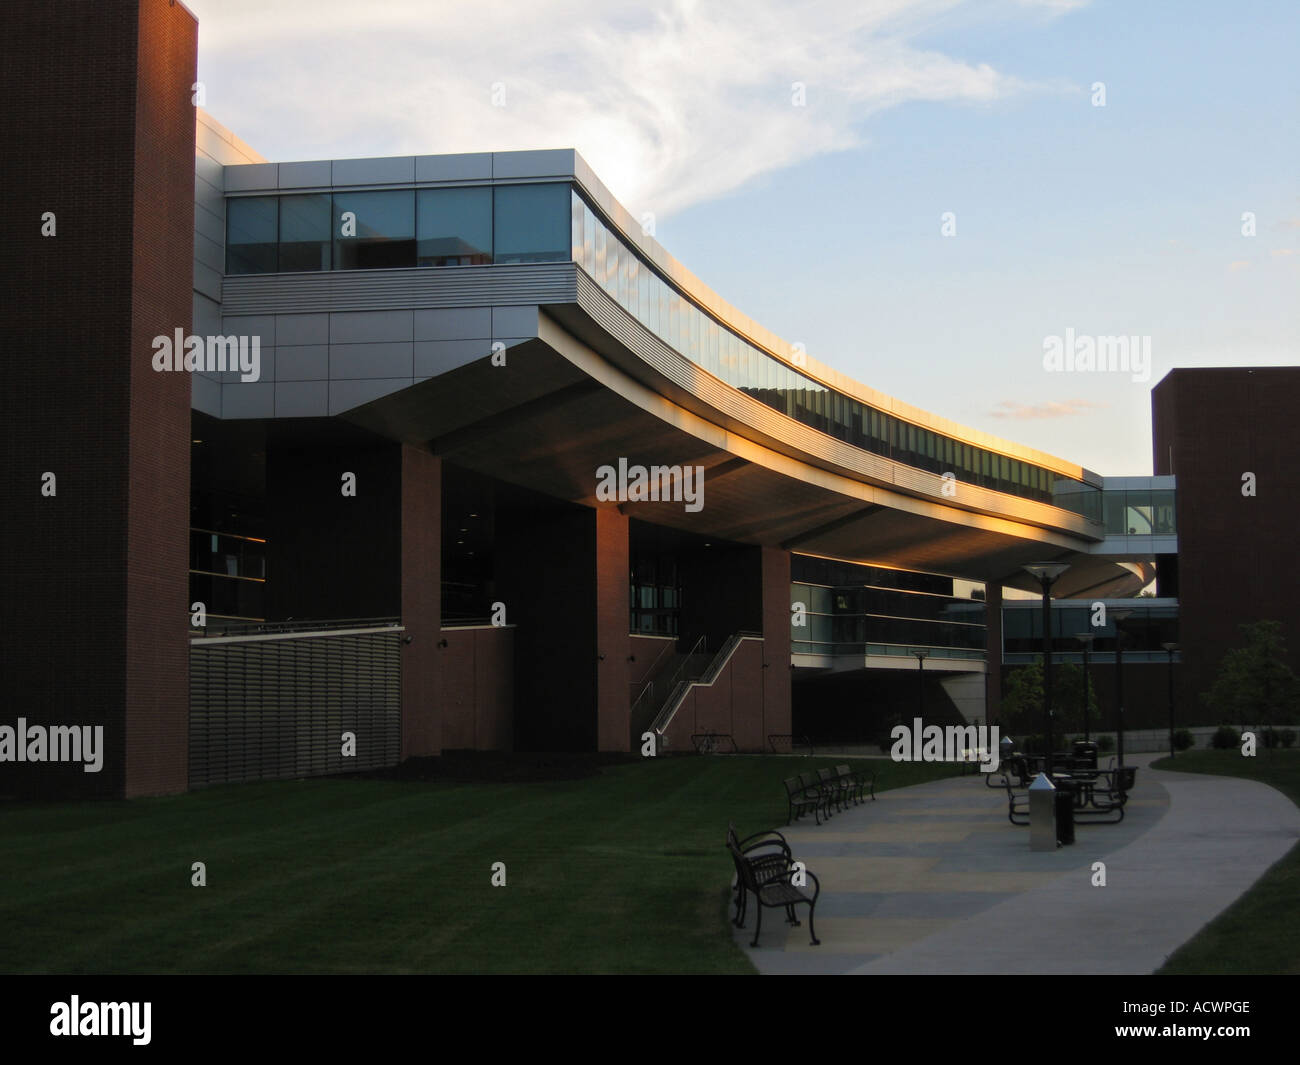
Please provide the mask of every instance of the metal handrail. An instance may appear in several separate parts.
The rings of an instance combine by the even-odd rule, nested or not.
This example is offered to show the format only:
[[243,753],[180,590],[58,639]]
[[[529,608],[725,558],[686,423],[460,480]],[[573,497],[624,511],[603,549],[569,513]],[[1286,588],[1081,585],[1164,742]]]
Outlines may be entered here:
[[715,656],[700,678],[694,679],[684,678],[676,684],[667,700],[652,724],[652,730],[658,735],[662,736],[684,699],[687,690],[694,684],[710,685],[721,672],[744,639],[764,639],[761,634],[746,631],[733,634]]
[[290,619],[282,621],[241,621],[215,620],[202,630],[190,630],[191,638],[195,640],[217,637],[269,635],[341,629],[400,627],[402,621],[399,617],[319,619],[302,620]]
[[700,635],[687,652],[684,660],[669,681],[667,686],[671,691],[680,681],[678,676],[688,669],[695,655],[701,653],[707,653],[707,635]]
[[654,677],[660,662],[666,654],[675,649],[676,641],[670,641],[665,643],[644,676],[651,679],[646,681],[641,691],[633,702],[633,710],[637,706],[648,691],[653,689]]

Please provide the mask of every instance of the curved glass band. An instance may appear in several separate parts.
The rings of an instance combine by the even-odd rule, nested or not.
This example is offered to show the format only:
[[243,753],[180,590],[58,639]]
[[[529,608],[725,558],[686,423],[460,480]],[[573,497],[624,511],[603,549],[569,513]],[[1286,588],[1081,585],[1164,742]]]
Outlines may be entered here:
[[572,258],[620,305],[669,346],[726,383],[794,419],[873,454],[941,475],[950,471],[958,481],[1055,506],[1098,521],[1102,520],[1102,492],[1096,487],[1024,461],[998,454],[906,422],[813,380],[741,338],[687,299],[623,241],[575,189],[572,194]]

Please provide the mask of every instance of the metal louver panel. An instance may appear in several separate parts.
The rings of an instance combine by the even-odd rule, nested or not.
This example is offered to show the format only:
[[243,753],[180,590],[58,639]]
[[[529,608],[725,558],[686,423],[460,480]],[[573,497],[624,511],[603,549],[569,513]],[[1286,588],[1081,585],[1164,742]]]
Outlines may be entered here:
[[[376,632],[317,633],[192,642],[190,653],[190,788],[249,780],[316,776],[396,765],[400,757],[401,723],[400,653],[402,628],[388,628]],[[342,756],[342,733],[356,734],[355,757]]]
[[224,316],[394,309],[526,305],[576,302],[577,266],[571,262],[472,267],[331,271],[311,273],[225,276],[222,283],[222,312]]

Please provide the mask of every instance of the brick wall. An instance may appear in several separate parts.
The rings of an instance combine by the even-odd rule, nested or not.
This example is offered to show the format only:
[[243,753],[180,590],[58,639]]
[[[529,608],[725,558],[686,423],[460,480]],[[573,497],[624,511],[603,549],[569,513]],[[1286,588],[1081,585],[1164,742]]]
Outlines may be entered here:
[[[2,724],[24,715],[31,723],[104,725],[107,754],[101,773],[83,773],[80,766],[0,764],[0,792],[118,796],[183,790],[186,777],[187,663],[186,626],[190,383],[186,375],[153,372],[151,337],[190,327],[194,117],[189,88],[195,78],[197,25],[186,9],[156,0],[132,4],[60,4],[15,0],[6,5],[6,99],[2,120],[9,163],[5,190],[14,225],[0,246],[7,294],[0,326],[0,430],[4,455],[0,477],[7,518],[0,526],[0,679],[6,695]],[[55,213],[56,236],[41,236],[42,212]],[[41,496],[42,474],[56,476],[56,496]]]

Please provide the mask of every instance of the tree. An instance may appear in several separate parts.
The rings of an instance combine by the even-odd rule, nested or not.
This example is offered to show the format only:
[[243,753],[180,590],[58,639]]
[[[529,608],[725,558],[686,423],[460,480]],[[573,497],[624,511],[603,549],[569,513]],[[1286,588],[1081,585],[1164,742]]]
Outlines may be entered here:
[[1270,727],[1295,723],[1300,702],[1300,682],[1287,663],[1287,652],[1281,622],[1263,620],[1240,625],[1246,645],[1230,649],[1222,658],[1218,675],[1210,689],[1201,695],[1203,703],[1220,721],[1240,726]]
[[[1002,699],[1001,726],[1003,731],[1014,735],[1041,734],[1046,726],[1043,711],[1044,685],[1042,657],[1037,655],[1034,662],[1009,674]],[[1053,710],[1052,731],[1056,741],[1067,733],[1083,731],[1083,699],[1084,679],[1081,665],[1061,662],[1053,661]],[[1095,729],[1101,724],[1097,712],[1096,687],[1090,683],[1088,687],[1089,719]]]

